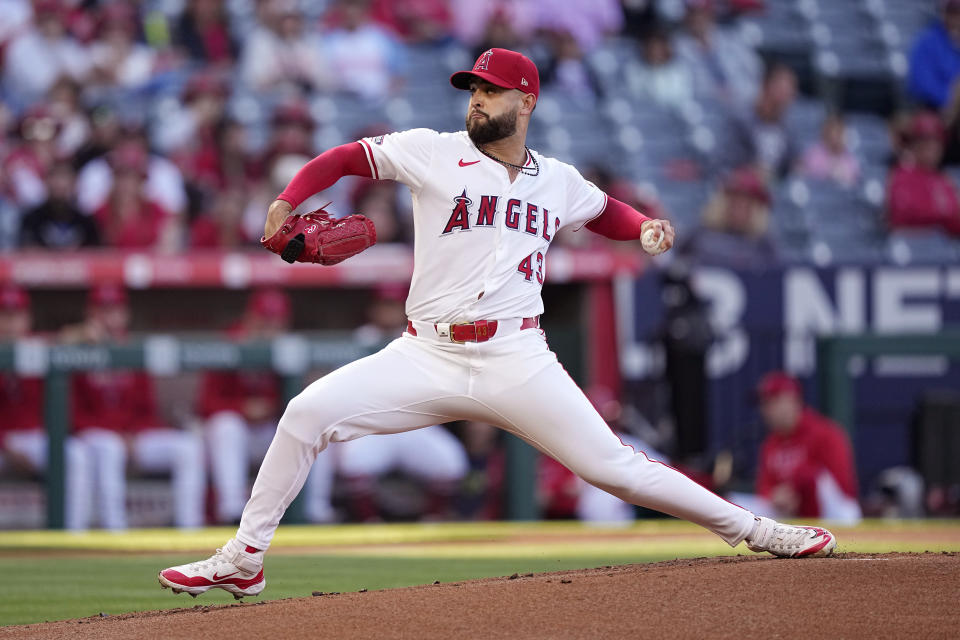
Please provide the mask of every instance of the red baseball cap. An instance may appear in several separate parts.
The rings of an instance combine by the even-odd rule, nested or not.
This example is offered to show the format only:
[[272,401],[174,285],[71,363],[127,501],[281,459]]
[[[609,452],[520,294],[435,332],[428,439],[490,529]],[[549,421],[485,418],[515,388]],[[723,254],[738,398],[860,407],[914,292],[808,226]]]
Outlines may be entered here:
[[539,75],[536,66],[529,58],[518,52],[500,48],[492,48],[480,55],[471,70],[455,72],[450,78],[451,84],[458,89],[468,90],[470,82],[475,76],[500,87],[519,90],[539,97]]
[[89,291],[88,302],[90,306],[122,305],[126,305],[128,301],[127,291],[122,287],[116,284],[99,284]]
[[264,317],[275,318],[289,318],[292,313],[292,307],[290,299],[288,295],[280,291],[269,289],[261,289],[252,293],[248,303],[247,309],[248,313]]
[[757,387],[757,395],[761,401],[786,393],[792,394],[798,397],[802,395],[800,383],[796,379],[785,372],[781,371],[773,371],[768,373],[762,378]]
[[764,202],[768,206],[770,203],[770,194],[764,179],[755,169],[746,167],[735,171],[726,178],[724,185],[724,189],[729,192],[746,194]]
[[29,298],[25,290],[13,283],[9,283],[0,287],[0,310],[8,311],[11,310],[24,310],[29,308]]
[[921,111],[914,115],[909,124],[908,133],[912,140],[929,139],[933,139],[944,140],[946,136],[946,130],[943,122],[937,114],[929,111]]

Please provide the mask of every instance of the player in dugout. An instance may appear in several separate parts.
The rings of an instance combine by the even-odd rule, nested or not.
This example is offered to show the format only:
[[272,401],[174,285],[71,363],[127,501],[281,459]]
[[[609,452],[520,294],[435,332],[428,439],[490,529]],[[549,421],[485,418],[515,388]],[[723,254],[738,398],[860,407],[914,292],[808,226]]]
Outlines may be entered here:
[[[90,451],[101,527],[115,530],[128,528],[127,505],[127,465],[143,473],[171,473],[173,496],[173,524],[180,528],[203,527],[206,476],[202,438],[197,433],[167,426],[159,415],[153,381],[147,372],[130,370],[92,370],[73,375],[71,389],[72,430]],[[63,329],[60,336],[65,342],[118,343],[128,339],[130,319],[129,299],[124,288],[114,284],[99,284],[90,289],[84,322]]]
[[[46,472],[49,441],[43,423],[43,379],[38,376],[21,375],[17,372],[0,372],[0,471],[20,473],[30,476],[36,476]],[[65,527],[70,530],[86,530],[91,524],[93,495],[89,451],[77,437],[68,437],[65,444]],[[32,314],[29,294],[19,286],[9,283],[0,287],[0,343],[14,343],[24,341],[31,337]]]
[[[251,462],[260,463],[274,435],[277,420],[283,408],[281,377],[274,372],[251,370],[210,371],[203,374],[197,396],[196,413],[202,418],[208,447],[216,520],[221,523],[238,523],[249,493],[248,475]],[[243,315],[237,324],[226,331],[228,338],[239,341],[271,340],[291,330],[293,318],[292,303],[288,294],[280,290],[257,289],[250,294]],[[306,517],[313,522],[328,522],[335,518],[329,500],[334,470],[332,465],[315,464],[307,486]]]
[[856,524],[863,516],[858,500],[858,487],[854,457],[849,438],[840,426],[804,403],[801,385],[797,379],[782,371],[771,371],[762,378],[757,387],[757,395],[763,420],[769,432],[761,446],[756,485],[756,495],[736,494],[729,496],[734,502],[750,507],[756,512],[773,517],[792,517],[819,518],[848,525]]

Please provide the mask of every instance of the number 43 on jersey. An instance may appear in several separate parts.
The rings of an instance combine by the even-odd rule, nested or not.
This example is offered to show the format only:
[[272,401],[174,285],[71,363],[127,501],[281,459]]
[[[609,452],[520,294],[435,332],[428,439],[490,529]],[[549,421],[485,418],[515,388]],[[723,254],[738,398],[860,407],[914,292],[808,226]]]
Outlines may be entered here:
[[532,254],[523,259],[519,265],[517,271],[523,275],[526,281],[531,282],[534,275],[534,262],[536,263],[535,272],[537,283],[542,285],[544,281],[543,269],[544,263],[544,256],[542,252],[536,252],[536,255]]

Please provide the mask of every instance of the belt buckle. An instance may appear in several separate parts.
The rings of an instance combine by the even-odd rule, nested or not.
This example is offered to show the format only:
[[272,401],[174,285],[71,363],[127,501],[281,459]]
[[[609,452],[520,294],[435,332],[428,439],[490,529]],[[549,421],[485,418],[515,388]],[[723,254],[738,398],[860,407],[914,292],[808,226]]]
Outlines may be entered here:
[[459,344],[465,344],[466,341],[456,339],[454,331],[455,327],[460,326],[465,326],[473,323],[451,323],[449,326],[449,337],[451,342]]

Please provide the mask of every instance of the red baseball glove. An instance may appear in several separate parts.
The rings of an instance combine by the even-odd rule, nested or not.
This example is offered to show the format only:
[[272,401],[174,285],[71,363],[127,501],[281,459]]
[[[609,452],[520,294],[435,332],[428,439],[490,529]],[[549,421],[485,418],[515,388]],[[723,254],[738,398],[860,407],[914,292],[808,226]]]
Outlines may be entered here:
[[270,238],[261,238],[261,245],[275,253],[289,263],[300,262],[334,265],[364,250],[376,243],[376,232],[373,222],[361,215],[355,214],[339,219],[333,218],[322,208],[303,215],[291,214]]

